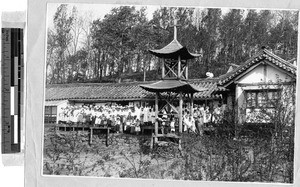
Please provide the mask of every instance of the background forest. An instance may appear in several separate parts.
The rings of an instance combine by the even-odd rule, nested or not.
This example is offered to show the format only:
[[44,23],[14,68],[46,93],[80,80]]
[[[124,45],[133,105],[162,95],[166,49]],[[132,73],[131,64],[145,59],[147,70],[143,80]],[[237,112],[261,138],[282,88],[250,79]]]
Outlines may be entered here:
[[211,72],[216,76],[226,73],[231,64],[241,64],[247,60],[265,46],[274,53],[286,60],[294,60],[297,54],[298,11],[242,9],[230,9],[225,11],[221,9],[200,8],[160,7],[154,12],[151,20],[147,15],[147,7],[137,8],[133,6],[119,6],[113,9],[102,18],[95,19],[89,14],[81,14],[76,6],[62,4],[57,8],[53,18],[53,25],[48,27],[47,40],[47,59],[46,68],[47,76],[46,83],[51,84],[81,82],[112,82],[121,81],[143,81],[158,79],[160,68],[158,64],[158,59],[149,53],[148,49],[160,49],[173,40],[173,31],[174,17],[178,20],[178,41],[192,52],[201,54],[200,58],[193,60],[190,64],[189,78],[206,78],[206,72]]

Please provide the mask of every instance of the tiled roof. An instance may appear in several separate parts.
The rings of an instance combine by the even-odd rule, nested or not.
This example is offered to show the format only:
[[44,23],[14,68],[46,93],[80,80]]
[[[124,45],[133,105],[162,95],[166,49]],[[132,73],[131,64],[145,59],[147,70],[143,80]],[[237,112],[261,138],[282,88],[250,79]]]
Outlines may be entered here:
[[208,89],[206,88],[204,88],[197,85],[191,84],[185,80],[171,79],[164,79],[166,80],[161,80],[151,84],[141,85],[140,86],[144,89],[150,92],[173,92],[177,93],[181,92],[186,93],[193,93],[202,92]]
[[194,94],[194,97],[197,98],[206,99],[221,98],[221,96],[220,94],[216,94],[220,91],[226,91],[226,89],[217,85],[217,81],[220,79],[215,78],[211,79],[196,79],[188,81],[190,82],[190,83],[200,87],[202,87],[208,89],[202,92],[198,92]]
[[187,49],[187,48],[183,46],[175,39],[174,39],[167,45],[161,49],[155,50],[149,50],[149,52],[158,57],[163,58],[177,59],[179,55],[181,58],[182,59],[191,59],[201,56],[198,54],[190,53]]
[[[150,99],[154,99],[154,94],[147,91],[141,88],[140,85],[150,84],[156,81],[150,81],[148,82],[142,82],[120,83],[85,83],[67,84],[63,84],[47,85],[46,90],[46,101],[59,100],[83,100],[112,101],[133,100]],[[214,91],[220,91],[217,87],[216,81],[192,80],[192,83],[200,87],[208,88],[207,90],[194,94],[195,98],[202,99],[207,99],[220,98],[220,95],[214,94]]]
[[265,61],[274,65],[294,75],[296,75],[296,66],[289,62],[277,56],[269,51],[265,49],[263,49],[257,54],[248,60],[237,68],[232,71],[225,74],[219,77],[220,81],[219,79],[218,85],[224,85],[235,79],[235,78],[241,74],[246,71],[254,65],[261,62]]
[[46,89],[46,100],[62,100],[66,99],[71,100],[121,100],[127,99],[132,100],[140,99],[149,95],[146,91],[140,88],[137,83],[78,83],[74,84],[64,84],[48,85]]

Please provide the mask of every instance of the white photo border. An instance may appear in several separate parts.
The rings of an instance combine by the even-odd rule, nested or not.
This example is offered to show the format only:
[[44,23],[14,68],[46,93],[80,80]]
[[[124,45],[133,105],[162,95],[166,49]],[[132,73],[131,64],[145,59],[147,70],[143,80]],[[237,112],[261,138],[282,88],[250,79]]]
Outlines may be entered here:
[[[300,10],[300,0],[294,0],[283,1],[273,0],[264,1],[258,0],[244,1],[236,0],[189,0],[185,1],[159,0],[148,0],[146,1],[138,0],[49,0],[28,0],[27,25],[27,59],[26,72],[27,76],[26,89],[27,94],[26,101],[27,104],[25,117],[26,122],[25,169],[25,187],[31,187],[36,186],[40,187],[45,186],[70,186],[74,187],[81,186],[142,186],[180,186],[184,185],[195,186],[240,186],[244,187],[256,185],[257,186],[300,186],[300,127],[296,127],[300,120],[300,100],[296,100],[295,138],[294,175],[294,184],[270,183],[232,182],[198,181],[162,180],[150,179],[123,179],[92,177],[52,176],[43,176],[41,173],[43,166],[42,162],[43,146],[43,119],[45,87],[45,75],[44,71],[46,62],[46,37],[47,3],[80,3],[103,4],[145,5],[176,6],[194,6],[214,8],[218,7],[237,8],[277,9]],[[300,88],[300,83],[299,76],[297,76],[297,98],[299,98]],[[298,58],[300,53],[300,35],[298,31]],[[299,67],[296,75],[300,74]],[[298,24],[298,30],[300,27]],[[299,24],[300,20],[298,17]]]

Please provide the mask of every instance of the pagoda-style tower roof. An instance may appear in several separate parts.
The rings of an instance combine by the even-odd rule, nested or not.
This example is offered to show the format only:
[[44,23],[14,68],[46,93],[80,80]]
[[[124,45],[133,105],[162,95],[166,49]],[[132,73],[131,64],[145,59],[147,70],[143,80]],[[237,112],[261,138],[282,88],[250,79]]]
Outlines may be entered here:
[[200,56],[200,54],[194,54],[189,52],[187,48],[179,43],[177,39],[177,29],[176,20],[174,20],[174,37],[172,41],[167,45],[161,49],[148,50],[150,53],[154,55],[163,60],[161,61],[162,65],[162,80],[152,84],[146,85],[141,85],[141,87],[148,91],[159,93],[157,92],[189,93],[194,93],[198,92],[205,91],[205,88],[199,88],[196,86],[188,83],[188,60],[193,59]]
[[155,50],[149,50],[150,53],[160,58],[169,59],[175,59],[177,60],[180,55],[181,60],[183,60],[192,59],[200,56],[200,54],[194,54],[189,52],[187,48],[183,46],[178,42],[176,38],[174,38],[170,43],[161,49]]

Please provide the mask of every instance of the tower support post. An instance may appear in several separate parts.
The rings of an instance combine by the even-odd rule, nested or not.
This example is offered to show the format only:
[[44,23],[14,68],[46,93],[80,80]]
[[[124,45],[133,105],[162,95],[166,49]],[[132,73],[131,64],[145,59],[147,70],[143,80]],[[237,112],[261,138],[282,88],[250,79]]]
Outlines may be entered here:
[[178,59],[178,71],[177,76],[179,80],[181,77],[181,59],[179,54]]
[[157,91],[155,98],[155,132],[154,145],[157,141],[158,131],[158,94],[159,94]]
[[183,95],[181,91],[179,94],[179,110],[178,114],[179,124],[179,133],[181,136],[182,130],[182,111],[183,99],[182,95]]
[[191,93],[191,101],[190,105],[191,103],[190,110],[191,116],[194,116],[194,112],[193,108],[194,102],[193,93]]

